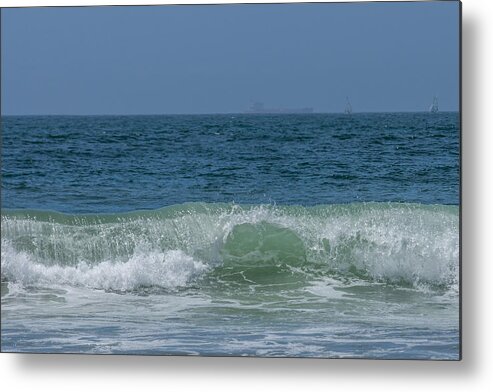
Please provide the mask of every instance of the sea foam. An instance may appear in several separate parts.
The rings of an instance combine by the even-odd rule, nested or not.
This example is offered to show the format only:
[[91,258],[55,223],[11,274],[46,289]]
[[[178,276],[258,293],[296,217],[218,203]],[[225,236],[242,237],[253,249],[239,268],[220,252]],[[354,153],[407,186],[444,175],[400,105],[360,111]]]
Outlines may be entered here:
[[8,244],[2,241],[2,274],[6,279],[25,285],[63,285],[82,286],[97,289],[120,291],[130,291],[144,287],[160,287],[173,290],[185,286],[209,269],[206,265],[196,260],[179,250],[171,250],[164,252],[139,250],[126,262],[105,261],[92,265],[82,262],[75,266],[57,265],[48,266],[33,261],[31,256],[25,252],[17,252]]

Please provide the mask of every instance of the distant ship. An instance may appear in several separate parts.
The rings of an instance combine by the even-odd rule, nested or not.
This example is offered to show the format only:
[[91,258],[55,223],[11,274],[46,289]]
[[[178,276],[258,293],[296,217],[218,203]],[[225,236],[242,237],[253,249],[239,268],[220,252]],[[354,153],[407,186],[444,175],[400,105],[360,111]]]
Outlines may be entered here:
[[266,108],[263,103],[259,102],[254,102],[250,107],[245,113],[262,114],[302,114],[313,113],[313,108],[309,107],[303,108]]
[[436,113],[439,111],[438,100],[438,99],[435,95],[433,98],[433,102],[429,109],[429,112],[432,113]]
[[346,97],[346,105],[344,111],[345,114],[352,114],[353,109],[348,97]]

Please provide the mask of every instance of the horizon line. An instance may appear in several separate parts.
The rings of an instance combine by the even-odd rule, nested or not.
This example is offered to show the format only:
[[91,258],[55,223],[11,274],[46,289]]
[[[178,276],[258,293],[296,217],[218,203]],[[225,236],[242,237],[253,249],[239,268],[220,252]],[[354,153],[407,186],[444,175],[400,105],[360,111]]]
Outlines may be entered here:
[[[253,116],[266,115],[279,115],[283,116],[296,115],[306,115],[329,114],[342,114],[348,116],[356,114],[373,114],[396,113],[429,113],[429,110],[422,110],[418,111],[414,110],[401,110],[399,111],[369,111],[353,112],[349,114],[344,113],[344,111],[330,112],[293,113],[263,113],[241,112],[215,112],[193,113],[101,113],[97,114],[93,113],[78,114],[44,113],[4,114],[0,114],[0,117],[17,116],[17,117],[26,116],[79,116],[156,116],[168,116],[191,115],[197,116],[204,115],[249,115]],[[455,110],[441,110],[437,113],[446,113],[461,112],[460,108]]]

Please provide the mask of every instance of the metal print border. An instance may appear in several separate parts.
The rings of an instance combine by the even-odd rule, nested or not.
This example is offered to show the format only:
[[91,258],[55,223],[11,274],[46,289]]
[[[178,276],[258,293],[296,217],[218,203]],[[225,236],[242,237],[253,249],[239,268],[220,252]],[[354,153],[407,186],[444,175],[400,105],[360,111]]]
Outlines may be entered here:
[[[386,361],[413,362],[459,362],[463,360],[463,237],[463,166],[464,159],[463,154],[463,31],[463,12],[461,0],[411,0],[398,1],[374,0],[357,0],[355,1],[290,2],[234,3],[199,3],[195,4],[185,3],[144,4],[100,5],[81,5],[70,6],[49,5],[31,6],[27,7],[21,6],[10,7],[0,6],[0,18],[4,9],[43,8],[90,8],[155,7],[175,6],[188,7],[248,5],[260,7],[264,5],[274,5],[297,4],[301,5],[310,4],[361,4],[380,3],[389,4],[394,3],[398,4],[421,3],[438,3],[443,2],[458,3],[459,7],[458,27],[459,31],[458,43],[459,47],[459,95],[459,108],[458,112],[459,120],[459,221],[459,300],[459,351],[458,359],[412,358],[392,358],[360,357],[330,357],[300,356],[248,356],[221,354],[216,355],[206,354],[201,354],[197,357],[206,358],[245,358],[251,360],[277,360],[290,359],[301,360],[305,359],[312,360]],[[151,357],[181,357],[188,358],[193,356],[186,354],[171,354],[161,353],[157,354],[125,353],[43,352],[26,352],[6,351],[0,346],[0,354],[28,355],[73,356],[105,356],[118,357],[123,356],[138,357],[142,356]],[[2,97],[0,93],[0,158],[3,150],[2,124],[3,120]],[[3,54],[2,45],[4,39],[0,39],[0,59]],[[3,71],[1,60],[0,62],[0,78]],[[4,194],[0,188],[0,202]],[[2,184],[2,176],[0,172],[0,184]]]

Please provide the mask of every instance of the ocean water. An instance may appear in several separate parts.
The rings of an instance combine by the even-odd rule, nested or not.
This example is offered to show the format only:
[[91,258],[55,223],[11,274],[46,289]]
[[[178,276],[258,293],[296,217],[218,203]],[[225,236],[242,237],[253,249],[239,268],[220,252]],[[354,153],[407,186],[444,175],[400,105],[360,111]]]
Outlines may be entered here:
[[1,306],[1,351],[173,355],[213,355],[348,358],[459,359],[459,325],[459,113],[390,113],[382,114],[238,115],[110,116],[2,116]]

